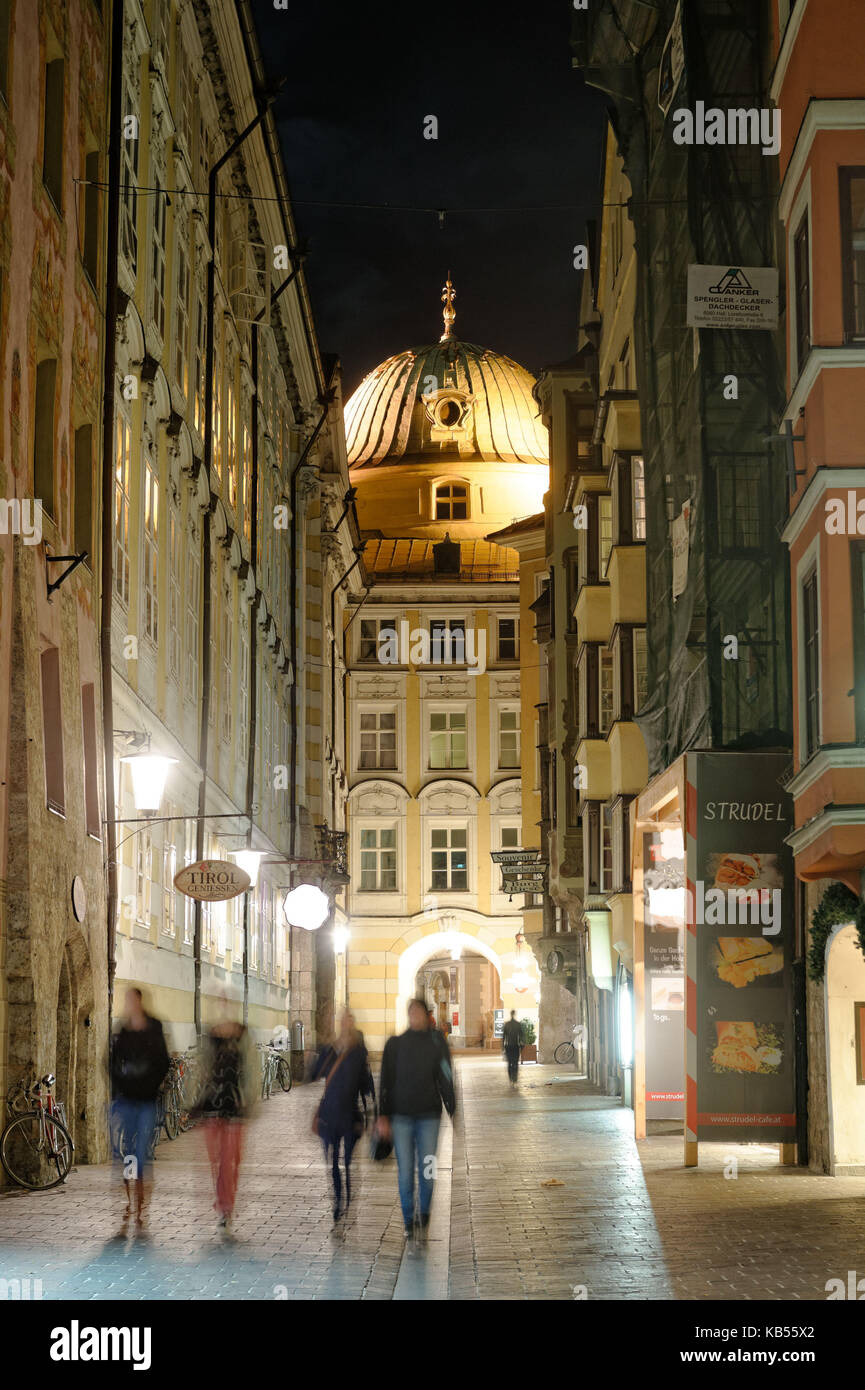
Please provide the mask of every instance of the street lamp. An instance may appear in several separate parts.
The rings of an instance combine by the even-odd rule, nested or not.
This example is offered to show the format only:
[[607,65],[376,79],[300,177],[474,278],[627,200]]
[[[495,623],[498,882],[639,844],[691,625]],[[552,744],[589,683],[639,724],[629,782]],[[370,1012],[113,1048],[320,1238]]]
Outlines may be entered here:
[[286,919],[290,925],[297,926],[309,931],[319,930],[330,913],[330,903],[326,894],[318,887],[308,884],[302,884],[289,891],[284,900],[283,909]]
[[339,926],[334,928],[333,933],[333,945],[335,954],[345,954],[350,937],[350,932],[347,927]]
[[120,762],[128,765],[131,773],[133,797],[136,810],[145,816],[154,816],[159,811],[166,779],[170,766],[177,763],[178,759],[140,752],[121,758]]
[[264,852],[248,850],[239,850],[233,852],[236,863],[246,872],[250,880],[250,889],[254,889],[257,883],[260,864]]

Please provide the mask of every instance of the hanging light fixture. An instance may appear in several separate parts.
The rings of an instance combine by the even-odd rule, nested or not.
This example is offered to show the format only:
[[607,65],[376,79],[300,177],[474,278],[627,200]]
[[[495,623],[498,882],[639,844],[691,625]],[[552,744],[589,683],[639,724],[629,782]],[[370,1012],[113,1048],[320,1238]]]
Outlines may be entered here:
[[522,931],[517,931],[515,938],[515,969],[510,981],[511,988],[518,993],[524,993],[528,990],[532,979],[523,966],[522,949],[525,939]]
[[330,903],[326,894],[319,888],[310,884],[301,884],[288,892],[284,900],[283,909],[288,924],[310,931],[319,930],[330,913]]
[[148,751],[130,754],[119,760],[129,766],[132,782],[133,797],[136,810],[144,816],[155,816],[160,808],[166,779],[170,766],[177,763],[177,759],[152,754]]
[[264,856],[262,851],[246,850],[233,851],[235,861],[247,874],[250,880],[250,889],[255,889],[257,882],[261,860]]
[[350,937],[350,932],[348,928],[344,926],[339,926],[334,928],[333,933],[333,945],[335,954],[345,954]]

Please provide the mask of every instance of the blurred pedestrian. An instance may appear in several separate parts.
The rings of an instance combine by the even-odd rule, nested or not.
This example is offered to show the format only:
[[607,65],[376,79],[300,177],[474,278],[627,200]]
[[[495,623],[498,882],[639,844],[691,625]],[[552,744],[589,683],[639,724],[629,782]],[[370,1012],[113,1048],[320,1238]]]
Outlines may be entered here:
[[161,1022],[145,1010],[142,991],[136,987],[126,989],[123,1015],[113,1037],[111,1064],[112,1094],[112,1125],[116,1144],[123,1166],[126,1206],[123,1217],[124,1225],[134,1213],[137,1231],[143,1230],[149,1190],[145,1185],[150,1176],[151,1153],[155,1137],[159,1091],[171,1064]]
[[205,1138],[215,1190],[214,1208],[217,1212],[221,1231],[226,1238],[231,1238],[240,1164],[242,1158],[246,1120],[250,1111],[255,1091],[256,1067],[247,1027],[231,1015],[228,996],[222,996],[222,1016],[211,1028],[204,1044],[202,1063],[202,1086],[194,1112],[203,1118]]
[[[375,1089],[363,1036],[356,1028],[353,1014],[346,1010],[341,1018],[340,1031],[335,1040],[320,1050],[312,1071],[312,1080],[325,1076],[325,1088],[313,1122],[313,1130],[322,1141],[326,1161],[330,1161],[333,1187],[333,1219],[335,1223],[348,1212],[351,1199],[351,1162],[355,1144],[364,1131],[367,1097],[375,1105]],[[345,1200],[343,1204],[343,1174],[340,1167],[340,1150],[343,1158]]]
[[452,1118],[455,1112],[455,1097],[450,1051],[441,1029],[430,1029],[427,1006],[422,999],[411,999],[408,1008],[408,1031],[389,1039],[385,1046],[381,1072],[378,1130],[381,1139],[392,1139],[397,1158],[399,1193],[406,1238],[412,1240],[415,1232],[415,1169],[417,1173],[418,1224],[422,1233],[428,1229],[433,1191],[437,1144],[443,1103]]
[[502,1047],[506,1060],[509,1080],[513,1089],[517,1086],[522,1044],[522,1032],[520,1024],[516,1019],[516,1010],[511,1010],[510,1019],[504,1024],[502,1038]]

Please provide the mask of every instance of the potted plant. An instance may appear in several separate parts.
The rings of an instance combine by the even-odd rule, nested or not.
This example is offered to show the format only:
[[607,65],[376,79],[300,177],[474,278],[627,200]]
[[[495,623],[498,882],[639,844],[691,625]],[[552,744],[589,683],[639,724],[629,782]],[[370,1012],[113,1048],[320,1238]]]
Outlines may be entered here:
[[537,1062],[536,1032],[534,1024],[531,1020],[521,1020],[520,1024],[522,1037],[521,1058],[522,1062]]

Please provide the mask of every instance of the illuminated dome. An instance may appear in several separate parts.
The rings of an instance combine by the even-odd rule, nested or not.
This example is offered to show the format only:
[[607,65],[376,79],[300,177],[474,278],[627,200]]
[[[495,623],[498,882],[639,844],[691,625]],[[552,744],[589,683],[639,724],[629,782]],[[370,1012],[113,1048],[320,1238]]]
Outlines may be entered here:
[[449,278],[443,292],[445,331],[439,343],[407,350],[382,363],[364,379],[344,407],[349,466],[352,470],[404,463],[437,464],[449,461],[503,463],[547,464],[548,438],[532,394],[535,378],[514,360],[477,345],[460,341],[453,332],[453,287]]

